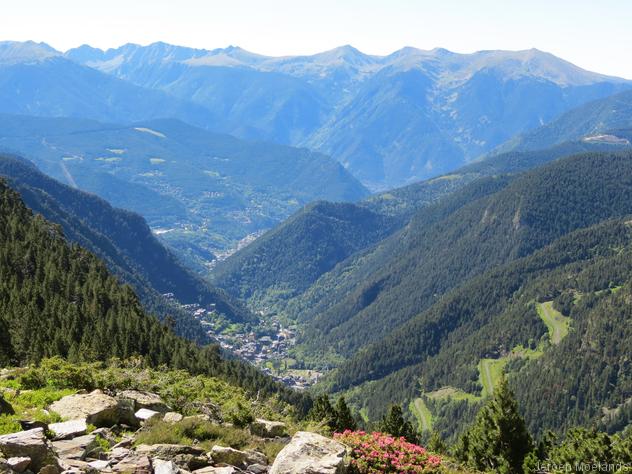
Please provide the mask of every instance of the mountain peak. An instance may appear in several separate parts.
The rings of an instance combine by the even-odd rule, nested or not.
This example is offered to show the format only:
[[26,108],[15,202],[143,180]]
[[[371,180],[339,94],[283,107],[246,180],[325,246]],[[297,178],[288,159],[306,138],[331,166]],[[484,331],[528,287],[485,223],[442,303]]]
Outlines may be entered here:
[[9,63],[38,62],[56,56],[62,54],[49,45],[43,42],[38,43],[33,41],[17,42],[19,41],[2,41],[0,44],[0,63]]

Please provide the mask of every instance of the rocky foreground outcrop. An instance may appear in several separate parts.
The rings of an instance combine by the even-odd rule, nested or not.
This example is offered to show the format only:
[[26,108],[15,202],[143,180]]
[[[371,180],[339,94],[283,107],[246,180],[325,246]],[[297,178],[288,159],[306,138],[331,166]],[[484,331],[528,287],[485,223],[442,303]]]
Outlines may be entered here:
[[[141,433],[145,422],[148,418],[159,417],[168,423],[178,423],[184,419],[183,415],[173,411],[156,394],[129,390],[111,396],[99,390],[90,393],[71,395],[51,404],[48,410],[61,416],[64,421],[7,435],[0,436],[0,474],[118,473],[155,474],[227,474],[238,473],[261,474],[265,473],[288,474],[340,474],[346,471],[345,457],[347,448],[338,442],[313,433],[299,432],[292,439],[287,438],[285,423],[256,419],[249,427],[251,433],[263,442],[267,439],[287,443],[270,468],[266,455],[255,450],[243,450],[217,445],[207,451],[196,445],[192,446],[172,444],[135,444],[135,435],[130,435],[138,426]],[[201,413],[191,418],[220,423],[216,408],[212,406],[212,415]]]
[[347,452],[347,447],[339,442],[312,432],[297,432],[289,444],[277,455],[269,474],[344,474],[347,470],[347,465],[345,460]]

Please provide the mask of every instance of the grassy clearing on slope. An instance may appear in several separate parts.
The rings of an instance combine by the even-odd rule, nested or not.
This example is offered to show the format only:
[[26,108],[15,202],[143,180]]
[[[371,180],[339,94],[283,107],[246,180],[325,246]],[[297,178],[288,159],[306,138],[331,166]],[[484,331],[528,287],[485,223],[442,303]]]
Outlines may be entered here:
[[548,330],[551,343],[555,345],[559,343],[568,333],[571,319],[562,315],[560,312],[553,308],[553,301],[540,303],[536,306],[538,314],[546,325]]
[[426,393],[425,396],[431,399],[450,399],[458,401],[463,400],[475,402],[479,401],[480,397],[473,394],[468,393],[460,389],[454,388],[456,387],[447,386],[439,389],[435,391]]
[[431,412],[427,406],[422,398],[416,398],[409,404],[409,409],[414,415],[418,419],[419,429],[422,432],[428,432],[432,431],[432,416]]
[[497,359],[482,359],[479,363],[479,380],[483,388],[480,397],[485,398],[493,395],[494,388],[498,383],[504,371],[505,366],[509,360],[509,357],[504,357]]

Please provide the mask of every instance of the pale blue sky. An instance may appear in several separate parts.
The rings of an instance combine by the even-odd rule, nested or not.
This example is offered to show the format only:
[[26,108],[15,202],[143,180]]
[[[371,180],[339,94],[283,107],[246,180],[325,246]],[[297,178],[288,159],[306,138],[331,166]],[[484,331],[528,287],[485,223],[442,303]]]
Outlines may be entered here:
[[127,42],[146,44],[160,40],[172,43],[212,49],[229,45],[238,45],[252,51],[270,55],[309,54],[349,43],[366,53],[387,54],[404,46],[413,46],[425,49],[442,47],[459,52],[470,52],[483,49],[526,49],[534,47],[553,53],[587,69],[632,79],[632,0],[387,0],[322,0],[314,1],[292,0],[103,0],[18,0],[3,3],[0,15],[0,39],[45,41],[62,50],[85,43],[103,48],[114,47]]

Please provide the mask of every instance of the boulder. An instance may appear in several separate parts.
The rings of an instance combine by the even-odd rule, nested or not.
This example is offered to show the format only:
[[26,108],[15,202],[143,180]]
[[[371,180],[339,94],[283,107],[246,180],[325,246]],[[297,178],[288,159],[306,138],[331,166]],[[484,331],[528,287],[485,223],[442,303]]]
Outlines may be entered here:
[[108,459],[115,463],[120,461],[125,458],[131,454],[131,450],[123,447],[118,447],[114,446],[108,453]]
[[166,413],[171,410],[158,394],[149,392],[134,390],[125,390],[117,394],[116,398],[120,400],[133,400],[135,411],[144,408],[162,413]]
[[171,460],[180,467],[187,470],[187,471],[191,471],[209,466],[210,462],[209,458],[204,455],[181,454],[174,456]]
[[339,474],[347,472],[347,466],[345,460],[347,449],[343,444],[315,433],[305,432],[297,432],[292,438],[289,444],[283,448],[276,458],[270,470],[270,474]]
[[63,469],[63,474],[96,474],[98,471],[90,466],[88,462],[79,460],[69,459],[60,460],[60,464]]
[[228,447],[224,447],[215,445],[207,455],[212,458],[214,464],[226,464],[240,467],[244,467],[248,464],[249,454],[245,452]]
[[227,466],[223,467],[207,467],[193,471],[193,474],[236,474],[241,472],[240,470],[232,466]]
[[59,423],[54,423],[49,425],[49,429],[54,435],[54,440],[62,440],[84,435],[87,433],[87,424],[85,419],[77,419]]
[[40,428],[9,434],[0,437],[0,452],[9,457],[26,457],[30,458],[30,470],[36,472],[48,465],[58,466],[54,453],[49,444],[45,436],[44,430]]
[[88,457],[94,457],[100,453],[103,450],[97,440],[97,435],[90,434],[66,440],[54,441],[53,443],[53,448],[59,457],[63,459],[69,459],[84,460]]
[[85,419],[86,423],[94,425],[98,427],[107,426],[113,426],[119,422],[119,406],[117,400],[99,390],[96,390],[88,394],[83,394],[69,395],[54,403],[50,406],[50,410],[58,414],[65,419]]
[[110,461],[104,460],[95,460],[88,463],[88,466],[98,471],[101,471],[107,469],[110,465]]
[[246,450],[245,452],[247,455],[246,464],[249,465],[255,464],[266,465],[268,464],[266,455],[258,451],[254,450]]
[[113,472],[143,474],[152,474],[152,469],[151,462],[148,456],[132,452],[111,468]]
[[175,463],[171,461],[167,461],[159,459],[153,459],[152,463],[154,471],[154,474],[180,474],[180,469]]
[[255,464],[248,466],[246,470],[248,473],[255,474],[263,474],[267,473],[269,468],[267,465],[258,464]]
[[143,422],[148,420],[156,416],[160,415],[160,413],[156,411],[144,408],[140,408],[134,415],[136,419],[140,422]]
[[60,474],[61,470],[61,469],[58,464],[50,464],[45,466],[40,469],[38,474]]
[[250,430],[252,434],[264,438],[270,438],[281,437],[286,436],[286,427],[285,423],[273,421],[262,419],[256,419],[250,426]]
[[168,423],[176,423],[181,421],[185,418],[180,413],[174,412],[168,412],[163,416],[163,421],[167,422]]
[[6,462],[11,469],[16,472],[21,473],[25,471],[31,462],[31,457],[13,457],[6,460]]

